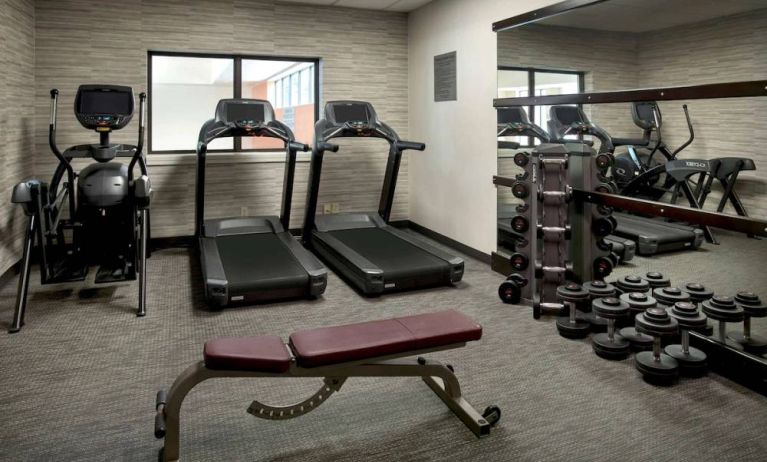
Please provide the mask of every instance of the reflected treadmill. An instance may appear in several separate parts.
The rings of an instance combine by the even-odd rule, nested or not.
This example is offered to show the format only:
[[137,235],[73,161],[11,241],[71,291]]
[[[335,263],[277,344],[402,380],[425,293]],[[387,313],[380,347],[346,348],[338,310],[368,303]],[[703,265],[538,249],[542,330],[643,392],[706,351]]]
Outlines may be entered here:
[[[324,293],[328,273],[319,260],[302,246],[288,231],[297,150],[308,151],[309,146],[295,142],[293,133],[288,126],[274,119],[274,111],[269,101],[252,99],[224,99],[217,104],[215,118],[205,123],[200,132],[197,150],[197,164],[195,218],[195,233],[199,247],[206,299],[210,307],[219,308],[234,304],[243,304],[292,298],[312,298]],[[204,219],[206,152],[209,143],[217,138],[251,136],[277,138],[285,143],[286,157],[280,217],[271,216]]]
[[[318,255],[335,271],[363,294],[373,296],[388,292],[452,284],[461,280],[464,268],[463,260],[431,245],[412,235],[396,229],[388,223],[390,215],[402,153],[406,149],[424,151],[424,143],[402,141],[393,129],[379,120],[371,103],[356,101],[331,101],[325,105],[325,118],[317,122],[315,129],[315,140],[312,153],[303,236],[304,243]],[[337,152],[338,146],[328,142],[338,137],[382,138],[390,144],[388,159],[378,212],[316,215],[323,157],[326,151]]]

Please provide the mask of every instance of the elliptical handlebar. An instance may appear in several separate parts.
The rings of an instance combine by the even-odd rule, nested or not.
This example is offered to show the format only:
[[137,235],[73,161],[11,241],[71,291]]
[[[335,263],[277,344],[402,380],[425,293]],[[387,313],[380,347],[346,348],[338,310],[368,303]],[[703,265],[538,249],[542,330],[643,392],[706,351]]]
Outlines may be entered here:
[[132,181],[133,177],[133,169],[138,161],[139,166],[142,175],[148,175],[147,168],[142,156],[143,152],[144,142],[145,118],[145,105],[147,96],[145,92],[141,92],[139,96],[140,103],[139,114],[138,143],[137,141],[136,149],[130,162],[128,168],[129,181]]
[[687,104],[683,104],[683,108],[689,133],[690,135],[687,141],[675,150],[672,154],[670,160],[675,160],[677,154],[689,146],[693,141],[695,136],[693,126],[691,122]]

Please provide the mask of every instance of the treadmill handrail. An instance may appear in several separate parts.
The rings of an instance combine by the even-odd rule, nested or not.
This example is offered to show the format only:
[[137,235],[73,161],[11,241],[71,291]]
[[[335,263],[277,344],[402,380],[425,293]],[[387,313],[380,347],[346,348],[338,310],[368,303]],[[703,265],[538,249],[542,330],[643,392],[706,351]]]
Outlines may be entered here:
[[391,214],[398,173],[401,161],[402,152],[407,149],[423,151],[427,146],[423,143],[401,140],[396,131],[385,123],[379,120],[373,111],[368,125],[363,127],[347,122],[338,125],[332,124],[325,118],[319,120],[315,125],[315,132],[309,173],[306,204],[302,237],[303,244],[308,244],[311,239],[312,232],[315,227],[316,210],[318,202],[321,172],[324,153],[329,150],[335,153],[338,149],[338,145],[329,142],[330,139],[345,137],[381,138],[387,141],[390,146],[386,170],[381,192],[378,212],[385,222],[388,222]]
[[238,136],[267,137],[283,140],[286,157],[286,165],[284,177],[281,203],[280,220],[285,230],[289,230],[290,213],[292,204],[292,196],[297,154],[298,149],[305,152],[311,149],[308,145],[296,142],[292,130],[285,124],[277,120],[256,124],[251,131],[246,132],[239,130],[234,122],[226,122],[218,121],[214,118],[205,122],[200,130],[196,151],[197,166],[195,204],[195,236],[199,237],[203,235],[204,217],[206,155],[209,143],[218,138]]

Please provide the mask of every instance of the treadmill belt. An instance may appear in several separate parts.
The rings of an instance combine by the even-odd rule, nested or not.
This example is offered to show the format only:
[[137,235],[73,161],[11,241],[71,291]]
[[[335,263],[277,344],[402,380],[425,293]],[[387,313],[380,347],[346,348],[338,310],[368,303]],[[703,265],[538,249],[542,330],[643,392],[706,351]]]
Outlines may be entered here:
[[449,263],[392,234],[381,228],[362,228],[331,231],[328,233],[383,270],[387,279],[407,277],[411,277],[438,272],[442,269],[449,270]]
[[231,291],[235,293],[257,289],[268,289],[285,288],[308,285],[309,277],[307,273],[295,258],[291,251],[282,242],[277,235],[269,233],[226,236],[219,236],[216,240],[219,253],[229,285]]

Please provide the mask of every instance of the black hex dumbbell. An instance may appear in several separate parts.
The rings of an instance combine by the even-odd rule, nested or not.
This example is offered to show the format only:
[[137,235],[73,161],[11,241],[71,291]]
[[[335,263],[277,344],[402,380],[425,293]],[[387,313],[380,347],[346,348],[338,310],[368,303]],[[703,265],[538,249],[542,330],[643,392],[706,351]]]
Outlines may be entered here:
[[607,320],[607,332],[597,334],[592,337],[592,344],[594,352],[599,356],[606,359],[615,360],[621,360],[626,358],[630,352],[630,343],[615,333],[615,320],[621,318],[628,316],[629,310],[629,305],[625,302],[615,297],[607,297],[605,298],[595,299],[592,303],[592,311],[601,318]]
[[566,338],[572,339],[585,338],[590,334],[591,324],[577,318],[576,313],[576,305],[589,299],[589,293],[578,284],[574,283],[568,283],[557,288],[557,298],[566,308],[568,315],[564,316],[558,318],[556,323],[559,334]]
[[711,337],[722,343],[728,345],[739,348],[739,344],[727,340],[726,331],[726,323],[742,322],[744,319],[744,309],[737,305],[732,297],[720,296],[715,296],[709,300],[702,302],[702,311],[711,319],[718,321],[718,333]]
[[677,376],[679,366],[677,360],[662,351],[661,344],[662,337],[677,335],[679,326],[677,321],[662,307],[653,307],[636,316],[634,323],[638,332],[653,336],[653,351],[641,351],[635,357],[636,367],[642,374],[646,381],[653,383],[668,384]]
[[[583,288],[589,292],[589,308],[591,308],[591,304],[595,299],[616,296],[616,289],[613,285],[601,280],[595,280],[593,281],[588,281],[583,284]],[[591,310],[581,315],[580,315],[583,320],[590,323],[592,332],[606,332],[608,324],[607,320],[595,314],[593,310]]]
[[661,273],[656,271],[651,271],[646,273],[643,279],[648,282],[651,288],[652,289],[664,287],[670,287],[670,280]]
[[[622,294],[619,298],[630,306],[629,319],[633,319],[639,314],[643,313],[648,309],[658,306],[656,300],[645,293],[636,292]],[[619,333],[625,340],[629,342],[633,351],[646,351],[652,349],[653,343],[653,338],[638,331],[635,326],[629,326],[621,329]]]
[[676,302],[690,302],[690,295],[676,287],[659,287],[652,290],[652,293],[659,306],[669,308],[673,307]]
[[743,332],[731,333],[727,336],[742,346],[747,351],[753,354],[761,355],[767,352],[767,341],[764,337],[756,336],[751,333],[751,318],[760,318],[767,317],[767,305],[764,304],[757,295],[751,292],[739,292],[735,298],[735,303],[743,309],[744,313],[744,325]]
[[521,296],[522,288],[527,285],[528,281],[522,274],[513,273],[499,286],[498,293],[500,298],[504,303],[511,304],[518,304],[521,300]]
[[[680,289],[688,294],[692,302],[700,305],[700,303],[713,297],[714,293],[703,285],[699,283],[692,282],[681,285]],[[706,325],[700,329],[697,330],[705,335],[710,336],[713,334],[713,325],[707,321]]]
[[707,358],[706,354],[702,351],[689,345],[689,330],[699,330],[706,325],[707,321],[706,317],[702,314],[694,303],[686,302],[677,302],[668,311],[670,316],[677,320],[681,333],[681,344],[675,344],[669,345],[664,348],[664,352],[679,362],[680,372],[685,375],[692,377],[698,377],[706,374],[706,364]]

